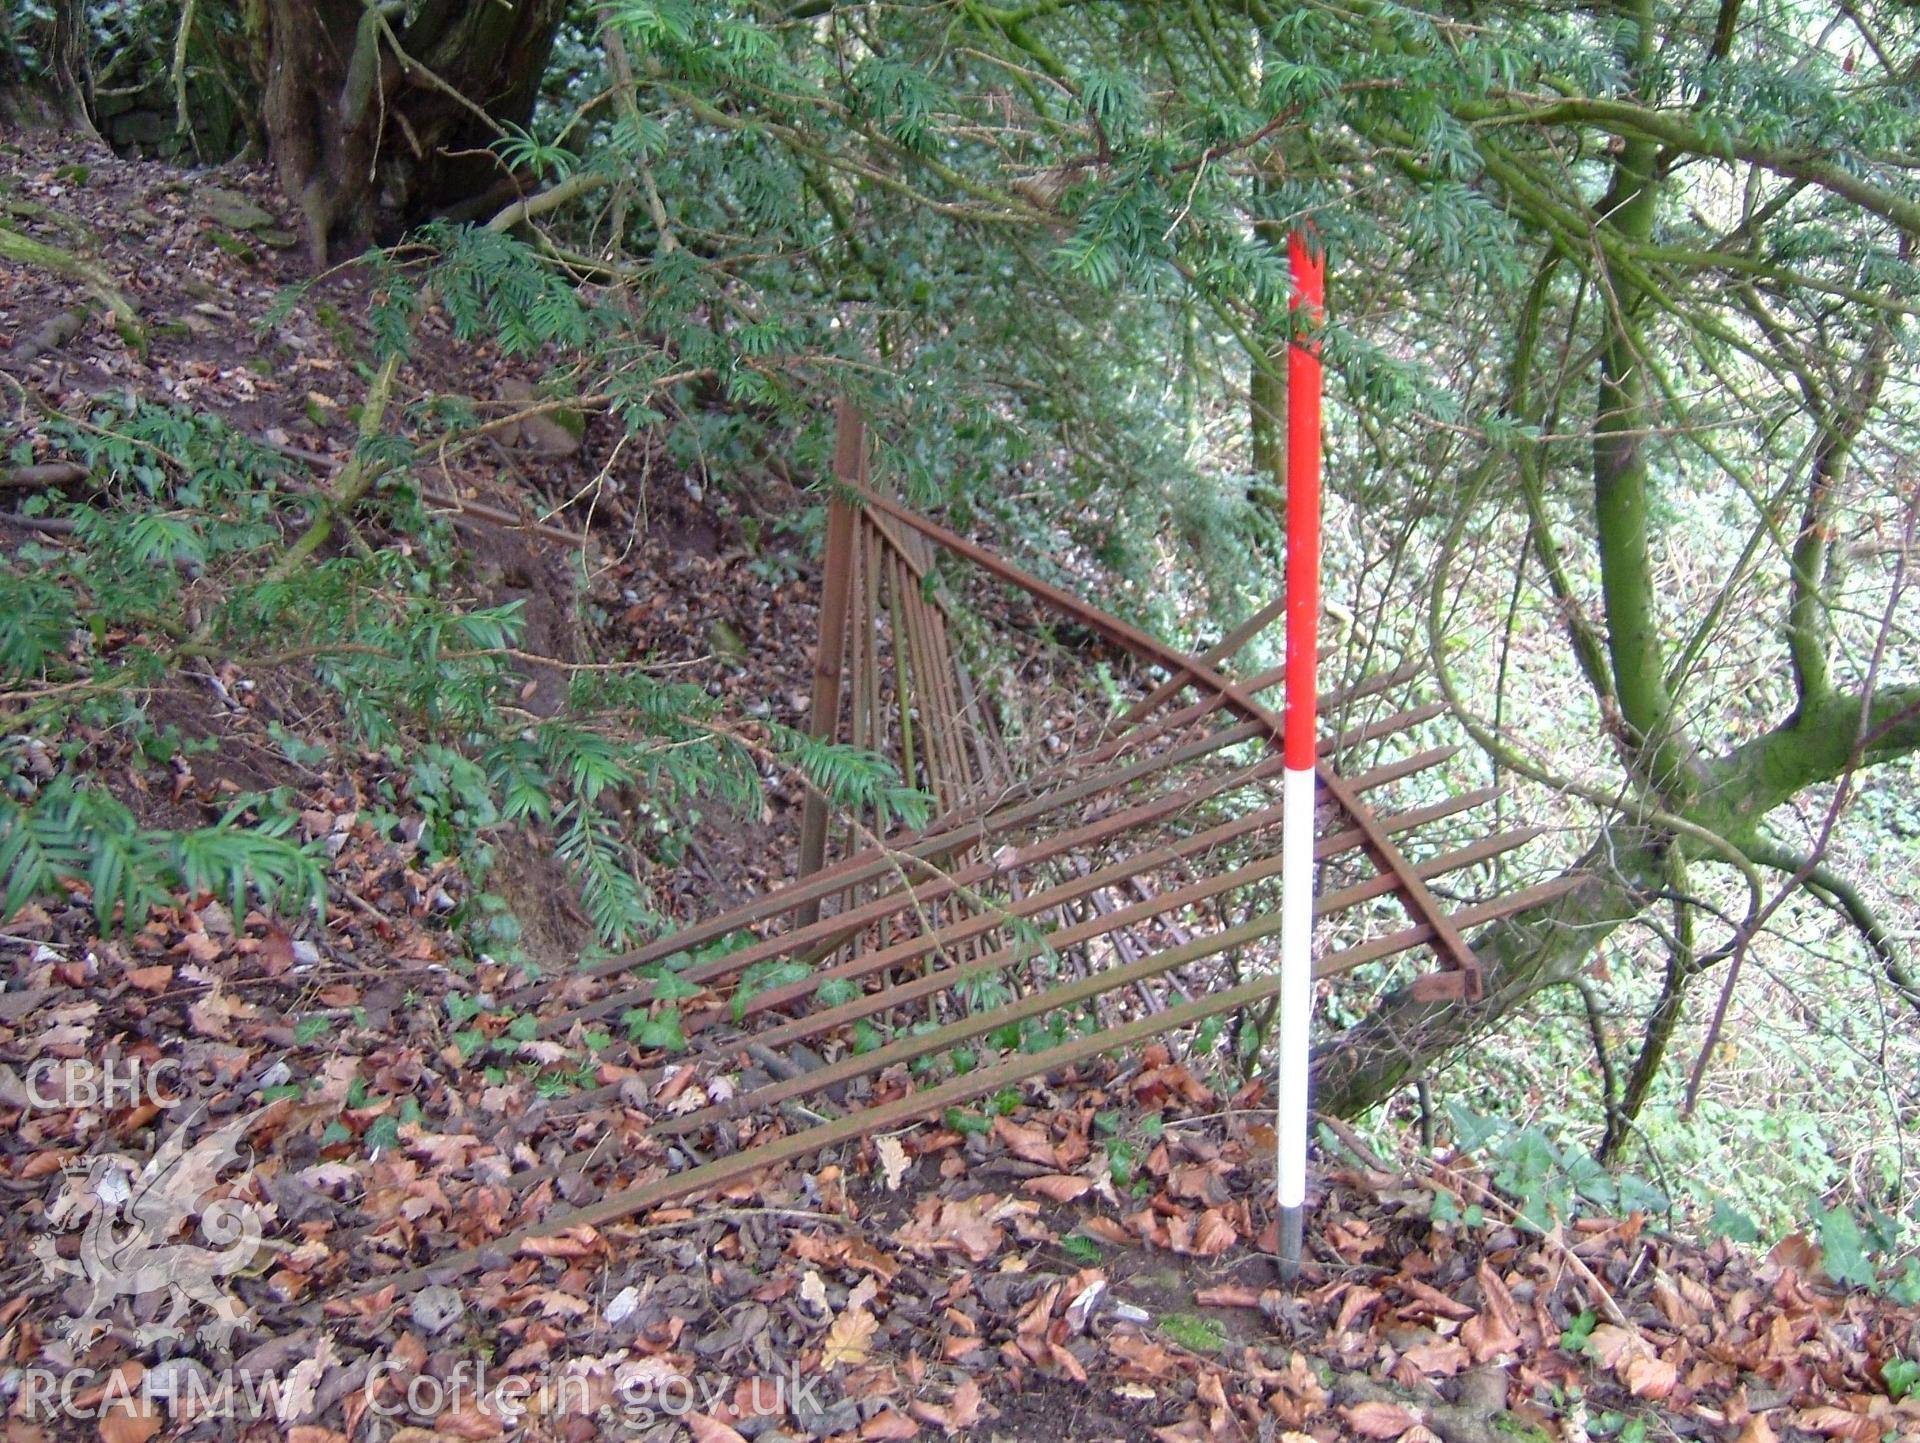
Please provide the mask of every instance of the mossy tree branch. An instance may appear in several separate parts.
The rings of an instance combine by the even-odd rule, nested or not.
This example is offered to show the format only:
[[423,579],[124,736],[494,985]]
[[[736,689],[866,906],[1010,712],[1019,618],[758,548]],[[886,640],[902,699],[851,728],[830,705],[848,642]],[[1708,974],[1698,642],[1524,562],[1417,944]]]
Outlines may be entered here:
[[374,379],[362,407],[359,428],[361,446],[352,459],[343,467],[322,499],[315,518],[266,573],[266,581],[283,582],[319,550],[331,534],[336,524],[369,492],[389,467],[370,458],[365,445],[380,433],[401,356],[397,350],[389,355]]
[[85,285],[94,293],[123,327],[138,328],[138,313],[132,302],[114,286],[110,277],[102,268],[65,250],[27,237],[5,226],[0,226],[0,260],[44,270]]

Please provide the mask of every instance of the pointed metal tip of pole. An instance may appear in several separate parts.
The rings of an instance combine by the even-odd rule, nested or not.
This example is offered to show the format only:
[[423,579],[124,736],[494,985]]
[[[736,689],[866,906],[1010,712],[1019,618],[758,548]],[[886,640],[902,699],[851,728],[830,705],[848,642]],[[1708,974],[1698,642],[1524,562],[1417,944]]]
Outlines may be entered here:
[[1293,1206],[1280,1208],[1279,1221],[1278,1279],[1282,1285],[1290,1286],[1297,1281],[1301,1268],[1303,1241],[1304,1207]]

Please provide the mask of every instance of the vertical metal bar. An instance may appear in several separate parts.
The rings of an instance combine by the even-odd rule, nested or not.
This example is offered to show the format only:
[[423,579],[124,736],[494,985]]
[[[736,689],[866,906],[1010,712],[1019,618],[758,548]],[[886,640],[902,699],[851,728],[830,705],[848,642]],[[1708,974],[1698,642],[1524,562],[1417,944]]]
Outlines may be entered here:
[[[837,730],[840,710],[841,676],[851,592],[851,565],[857,505],[836,491],[830,500],[820,618],[820,633],[816,654],[808,731],[816,737],[831,738]],[[838,407],[834,472],[837,483],[857,484],[861,474],[864,449],[863,423],[856,408],[843,396]],[[811,788],[805,798],[797,875],[803,879],[822,867],[828,820],[827,799]],[[818,920],[819,902],[813,900],[797,913],[799,926]]]
[[1295,286],[1296,338],[1289,348],[1287,421],[1286,700],[1284,731],[1282,925],[1278,1036],[1277,1198],[1279,1209],[1279,1267],[1284,1281],[1297,1277],[1302,1252],[1306,1170],[1312,969],[1317,650],[1321,511],[1321,362],[1316,334],[1324,312],[1324,257],[1315,238],[1297,231],[1290,236],[1289,251]]
[[[911,715],[917,674],[904,641],[906,622],[904,611],[903,591],[906,584],[907,570],[895,557],[888,592],[888,605],[893,643],[895,669],[896,703],[899,715],[901,772],[903,784],[911,786],[915,785],[916,769],[913,729]],[[924,678],[919,682],[924,689]]]
[[[877,580],[874,569],[877,548],[874,530],[861,515],[855,529],[853,592],[856,598],[850,641],[850,710],[848,743],[857,749],[876,748],[882,743],[873,738],[878,709]],[[855,815],[848,818],[846,848],[848,855],[863,850],[862,827],[871,835],[869,819]],[[847,894],[842,911],[859,906],[864,890],[856,883]]]
[[966,767],[955,729],[954,704],[948,674],[939,657],[940,620],[918,592],[917,586],[906,599],[924,672],[930,682],[922,712],[925,727],[941,751],[947,789],[940,799],[941,806],[952,806],[969,791]]

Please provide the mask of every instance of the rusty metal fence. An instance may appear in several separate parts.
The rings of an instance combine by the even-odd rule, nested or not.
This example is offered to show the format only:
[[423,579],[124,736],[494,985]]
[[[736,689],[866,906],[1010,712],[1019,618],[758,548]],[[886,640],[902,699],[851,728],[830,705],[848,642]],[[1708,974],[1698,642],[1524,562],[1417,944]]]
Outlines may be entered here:
[[[533,1235],[607,1223],[711,1191],[850,1140],[891,1130],[1139,1041],[1273,1006],[1279,920],[1281,717],[1262,700],[1281,679],[1278,670],[1236,679],[1221,670],[1275,614],[1270,607],[1204,654],[1190,657],[910,510],[870,485],[860,418],[843,408],[827,548],[812,728],[887,753],[935,799],[938,816],[920,829],[880,836],[879,817],[834,819],[818,796],[806,807],[794,880],[719,916],[511,999],[543,1010],[546,1038],[673,1009],[687,1046],[645,1060],[634,1076],[556,1105],[584,1116],[617,1113],[617,1146],[600,1133],[519,1182],[571,1171],[587,1198],[487,1247],[497,1257]],[[1478,996],[1481,971],[1464,933],[1552,899],[1563,882],[1443,906],[1429,885],[1444,876],[1471,888],[1492,861],[1535,835],[1527,829],[1478,836],[1470,818],[1494,793],[1448,794],[1437,770],[1458,748],[1423,744],[1442,707],[1395,702],[1418,676],[1405,667],[1324,696],[1317,797],[1317,979],[1424,950],[1439,964],[1412,983],[1427,998]],[[1091,721],[1064,755],[1027,767],[1002,737],[994,705],[961,659],[937,582],[942,552],[954,568],[975,573],[1098,635],[1163,678],[1116,719]],[[478,1250],[387,1280],[405,1285],[474,1264]]]

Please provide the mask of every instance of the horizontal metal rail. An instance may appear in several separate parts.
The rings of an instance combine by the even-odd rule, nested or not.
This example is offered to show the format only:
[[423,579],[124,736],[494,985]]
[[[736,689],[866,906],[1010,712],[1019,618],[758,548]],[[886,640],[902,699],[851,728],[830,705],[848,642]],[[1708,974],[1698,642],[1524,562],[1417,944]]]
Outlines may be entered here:
[[[1029,1079],[1263,1001],[1277,994],[1280,978],[1271,973],[1217,993],[1210,993],[1086,1037],[1073,1038],[1038,1053],[1016,1055],[943,1083],[682,1171],[661,1176],[588,1204],[558,1212],[478,1246],[447,1255],[431,1263],[369,1280],[361,1294],[392,1288],[397,1295],[434,1281],[448,1281],[492,1260],[514,1255],[524,1244],[575,1228],[604,1228],[666,1204],[696,1196],[864,1136],[941,1115],[947,1108],[976,1100]],[[1454,914],[1457,925],[1468,926],[1524,910],[1570,890],[1576,879],[1564,878]],[[1319,976],[1347,969],[1343,954],[1333,954],[1315,969]],[[1279,929],[1276,917],[1267,934]]]
[[[759,962],[800,952],[815,944],[841,941],[860,929],[907,909],[926,907],[958,892],[1168,818],[1190,808],[1280,774],[1280,757],[1271,754],[1265,760],[1202,784],[1176,791],[1020,848],[1004,849],[1000,854],[951,873],[942,873],[923,861],[903,855],[894,859],[896,869],[903,873],[917,861],[930,873],[918,888],[910,884],[819,921],[770,936],[741,949],[682,970],[679,975],[689,982],[703,982],[735,974]],[[576,1023],[651,1000],[656,984],[648,979],[546,1021],[538,1031],[541,1037],[558,1035]],[[1405,763],[1390,763],[1354,779],[1363,789],[1404,773]],[[1354,732],[1361,737],[1386,722]],[[596,966],[582,975],[602,974],[606,969]],[[1422,709],[1402,715],[1419,716]]]
[[[547,979],[516,991],[507,1000],[515,1006],[525,1006],[558,982],[606,975],[644,966],[699,947],[855,885],[873,882],[899,869],[902,858],[925,858],[950,853],[1012,833],[1058,809],[1260,735],[1263,729],[1249,723],[1217,731],[1128,767],[1088,778],[1085,768],[1113,759],[1097,753],[1053,769],[1016,790],[1016,794],[980,812],[949,813],[893,840],[885,848],[871,848],[827,866],[789,886],[765,892],[720,916],[697,922],[631,952],[590,964],[565,978]],[[1443,708],[1432,706],[1412,709],[1323,742],[1322,751],[1337,752],[1432,718]],[[1401,679],[1398,672],[1366,680],[1324,700],[1328,709],[1387,689]],[[1060,791],[1041,793],[1036,789],[1059,783]],[[1212,708],[1194,707],[1195,716]]]
[[[1141,921],[1164,915],[1279,874],[1281,856],[1277,852],[1046,935],[1045,950],[1060,951]],[[740,1009],[742,1017],[775,1010],[813,994],[823,983],[837,979],[852,980],[912,960],[950,944],[948,933],[978,920],[977,918],[858,957],[799,982],[758,992]],[[1017,903],[1016,914],[1025,917],[1139,872],[1125,863],[1103,870],[1108,874],[1092,887],[1085,876]],[[1401,831],[1484,804],[1497,794],[1487,788],[1382,822],[1389,832]],[[1322,860],[1364,847],[1366,834],[1356,826],[1316,839],[1315,859]],[[925,977],[897,983],[884,994],[905,1001],[944,987],[927,987],[929,979],[943,975],[939,969]],[[1014,943],[981,960],[998,968],[1030,960],[1034,949]],[[722,1006],[687,1020],[687,1026],[704,1028],[729,1016],[732,1009]],[[789,1029],[814,1020],[811,1016],[754,1038],[770,1047],[786,1040]],[[792,1035],[809,1036],[817,1029],[808,1028]],[[862,999],[842,1005],[847,1009],[858,1008]],[[1391,877],[1383,890],[1392,890]],[[848,1011],[849,1018],[863,1013]]]
[[[963,966],[945,966],[822,1011],[806,1014],[745,1038],[725,1038],[699,1049],[704,1056],[723,1055],[747,1043],[774,1049],[823,1034],[877,1012],[940,993],[1029,959],[1029,950],[1014,944]],[[1260,863],[1158,894],[1046,936],[1047,950],[1064,949],[1274,875],[1279,864],[1271,856]],[[742,1011],[742,1019],[804,999],[829,980],[862,978],[926,951],[930,938],[916,938],[914,951],[887,949],[867,954],[798,982],[755,994]],[[1387,817],[1381,824],[1391,833],[1407,831],[1483,805],[1498,793],[1490,788]],[[1362,847],[1364,837],[1356,827],[1316,839],[1315,858],[1322,860]],[[589,1107],[618,1094],[618,1083],[576,1094],[557,1106],[566,1112]],[[731,1008],[723,1006],[687,1017],[683,1025],[688,1032],[698,1032],[731,1016]],[[1350,896],[1348,904],[1393,891],[1392,881],[1376,878],[1366,884],[1375,890]],[[1508,833],[1500,850],[1519,844],[1534,834]],[[1451,871],[1480,859],[1457,854]],[[1056,905],[1059,899],[1036,896],[1025,901]],[[1107,870],[1127,873],[1125,865]],[[1068,884],[1078,894],[1087,888]]]
[[[731,1102],[653,1122],[653,1130],[670,1136],[693,1130],[724,1118],[736,1118],[905,1062],[932,1055],[997,1030],[1160,977],[1180,967],[1267,938],[1280,928],[1279,914],[1272,911],[1242,925],[1199,937],[1120,967],[1100,970],[1087,976],[911,1036],[736,1096]],[[1540,829],[1521,829],[1477,842],[1419,865],[1421,877],[1435,877],[1479,864],[1525,843],[1540,834]],[[1316,898],[1315,916],[1329,916],[1396,891],[1395,878],[1384,874]],[[947,987],[997,972],[998,964],[981,963],[938,975]],[[1247,881],[1278,874],[1277,866],[1262,866]]]

